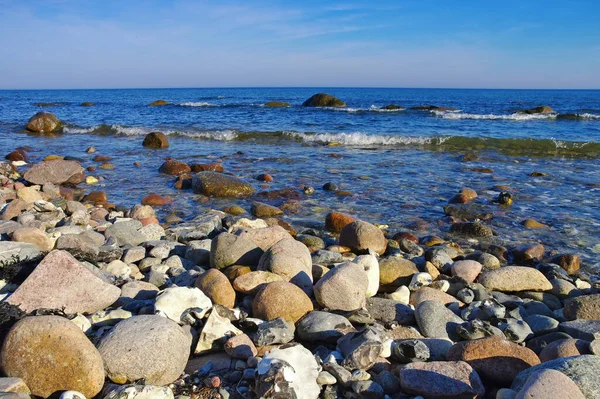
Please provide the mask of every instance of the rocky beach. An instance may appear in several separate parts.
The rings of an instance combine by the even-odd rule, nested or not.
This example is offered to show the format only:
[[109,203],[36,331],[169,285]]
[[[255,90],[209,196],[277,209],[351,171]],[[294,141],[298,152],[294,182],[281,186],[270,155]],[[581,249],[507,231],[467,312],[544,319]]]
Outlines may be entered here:
[[[544,171],[564,164],[526,163],[529,173],[502,179],[488,165],[497,150],[467,148],[439,161],[439,174],[450,164],[459,166],[461,174],[453,181],[437,182],[429,188],[431,200],[394,207],[397,213],[411,213],[408,219],[389,218],[369,200],[369,191],[355,195],[377,172],[363,168],[340,188],[334,168],[345,169],[343,158],[353,155],[339,143],[318,144],[319,157],[331,163],[327,174],[305,175],[293,185],[294,165],[280,159],[266,168],[262,158],[229,146],[221,156],[179,157],[169,150],[182,139],[157,130],[128,138],[127,151],[119,149],[119,137],[79,139],[69,146],[69,123],[49,112],[39,112],[21,124],[28,131],[26,146],[15,140],[0,165],[0,343],[0,398],[123,399],[315,399],[319,398],[428,399],[477,399],[574,398],[600,399],[600,276],[594,248],[581,238],[569,241],[573,233],[558,228],[562,218],[556,214],[537,221],[549,192],[535,191],[558,183]],[[582,181],[590,191],[574,194],[568,206],[576,206],[585,222],[577,226],[588,241],[598,222],[581,198],[595,201],[597,182]],[[344,101],[318,93],[302,103],[302,107],[346,108]],[[521,109],[519,115],[541,117],[557,113],[547,106]],[[414,112],[456,114],[451,106],[414,106]],[[144,112],[168,106],[167,100],[144,103]],[[497,167],[507,170],[525,161],[514,156]],[[272,100],[266,106],[284,112],[291,104]],[[435,212],[418,214],[426,201],[436,201]],[[135,180],[137,200],[133,203],[127,185]],[[592,157],[577,167],[597,166],[597,159]],[[143,174],[151,162],[155,181]],[[398,105],[387,104],[389,112],[404,109]],[[395,186],[394,176],[385,185]],[[85,102],[86,110],[97,105]]]

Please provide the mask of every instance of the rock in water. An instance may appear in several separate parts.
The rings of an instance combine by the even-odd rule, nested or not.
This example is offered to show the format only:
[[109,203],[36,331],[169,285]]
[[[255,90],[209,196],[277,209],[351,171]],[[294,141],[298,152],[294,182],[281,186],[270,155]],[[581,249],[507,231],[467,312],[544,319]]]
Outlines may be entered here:
[[167,137],[164,133],[160,132],[151,132],[145,136],[144,140],[142,144],[144,147],[157,149],[162,148],[169,148],[169,142]]
[[556,112],[549,106],[540,106],[533,108],[519,111],[518,113],[523,114],[548,114]]
[[380,255],[384,253],[387,247],[387,241],[382,231],[375,226],[367,222],[361,221],[355,221],[345,226],[340,233],[339,244],[348,247],[357,252],[365,252],[370,249],[376,252]]
[[307,313],[313,310],[313,305],[309,297],[302,290],[292,283],[286,282],[273,282],[268,284],[258,292],[253,302],[252,309],[253,316],[268,321],[281,317],[287,320],[293,321],[294,323]]
[[45,133],[49,133],[53,132],[57,130],[61,127],[61,122],[54,114],[50,113],[42,112],[38,112],[28,120],[27,129],[32,132]]
[[322,307],[334,310],[338,310],[351,311],[359,309],[364,306],[369,282],[367,274],[362,266],[351,262],[347,262],[328,271],[314,286],[314,291],[317,301]]
[[301,106],[308,107],[346,107],[345,103],[339,99],[328,94],[323,93],[319,93],[314,95],[305,101]]
[[121,290],[117,287],[103,281],[85,267],[66,251],[55,250],[49,253],[7,301],[27,312],[42,308],[59,309],[63,308],[67,314],[81,313],[92,313],[110,306],[119,298]]
[[320,392],[320,388],[316,381],[321,368],[317,363],[312,353],[307,349],[299,345],[296,345],[282,348],[274,349],[265,355],[258,365],[257,370],[257,378],[255,392],[259,397],[267,399],[285,398],[306,399],[318,399]]
[[250,184],[245,182],[238,178],[220,173],[208,171],[196,173],[192,180],[192,187],[194,192],[212,197],[226,197],[243,198],[253,194],[255,189]]
[[148,384],[165,385],[175,381],[183,372],[190,354],[191,336],[185,333],[177,323],[158,315],[140,315],[121,321],[103,338],[98,347],[103,360],[108,377],[117,384],[123,384],[133,382],[142,379]]
[[290,104],[286,102],[272,101],[268,102],[263,106],[268,107],[280,108],[283,107],[290,107]]
[[541,272],[536,269],[531,267],[515,266],[506,266],[495,270],[487,271],[479,277],[479,282],[487,289],[491,291],[511,292],[532,291],[551,291],[552,285],[546,277]]
[[57,316],[35,316],[25,318],[16,323],[9,332],[2,347],[1,358],[3,369],[7,376],[22,378],[33,394],[45,398],[58,391],[73,390],[83,393],[86,397],[91,398],[98,394],[103,387],[105,375],[102,358],[94,346],[76,324],[65,318]]
[[278,242],[265,252],[260,259],[257,270],[262,271],[267,271],[281,276],[286,280],[296,285],[309,294],[312,290],[313,279],[312,276],[312,260],[310,252],[304,244],[292,238],[286,238]]
[[157,100],[148,104],[148,106],[161,106],[168,105],[169,103],[168,101],[164,100]]
[[468,363],[460,361],[458,362],[448,362],[436,361],[434,362],[421,362],[409,364],[399,371],[400,383],[403,391],[428,398],[445,399],[470,399],[482,397],[485,391],[484,387],[478,375]]
[[78,163],[80,162],[65,160],[58,160],[54,161],[42,162],[33,166],[25,172],[23,178],[30,183],[40,185],[44,185],[50,183],[57,185],[66,184],[78,184],[84,181],[85,177],[83,167]]

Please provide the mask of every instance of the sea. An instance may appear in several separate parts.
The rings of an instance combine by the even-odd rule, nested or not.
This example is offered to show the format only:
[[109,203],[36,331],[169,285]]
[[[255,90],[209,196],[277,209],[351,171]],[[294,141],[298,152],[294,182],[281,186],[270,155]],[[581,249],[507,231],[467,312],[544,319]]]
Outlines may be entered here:
[[[584,267],[600,272],[600,90],[492,90],[344,88],[211,88],[203,89],[34,90],[0,91],[0,147],[6,154],[20,146],[31,146],[31,162],[39,162],[49,154],[76,157],[86,166],[97,165],[91,158],[99,153],[113,158],[114,169],[89,172],[102,180],[85,190],[106,190],[110,202],[130,207],[152,192],[173,197],[173,203],[158,210],[161,216],[174,214],[186,221],[208,210],[236,204],[248,210],[254,198],[238,200],[205,198],[190,191],[174,189],[175,177],[159,174],[158,169],[167,157],[190,163],[222,162],[226,171],[252,183],[258,192],[291,188],[299,193],[298,199],[269,199],[275,206],[287,201],[285,219],[299,231],[323,229],[325,215],[332,210],[348,213],[381,226],[389,232],[410,231],[420,236],[435,235],[447,237],[451,220],[443,211],[450,198],[464,186],[478,191],[477,202],[494,216],[485,222],[495,230],[494,243],[506,246],[541,242],[549,252],[580,254]],[[62,132],[50,135],[29,134],[24,128],[29,118],[40,111],[52,112],[65,123]],[[319,92],[332,94],[348,104],[343,108],[313,108],[301,106],[306,99]],[[145,134],[158,130],[169,136],[170,148],[152,151],[141,146]],[[518,111],[548,105],[556,112],[545,114],[523,114]],[[513,205],[503,206],[495,201],[502,190],[513,195]],[[549,226],[543,229],[526,229],[521,223],[530,218]],[[422,105],[435,105],[453,110],[427,111],[410,109]],[[273,108],[264,106],[268,101],[288,102],[291,107]],[[256,181],[257,174],[272,174],[272,183]],[[339,188],[338,192],[323,190],[323,184],[331,182]],[[164,106],[147,106],[158,99],[170,102]],[[98,149],[95,155],[84,152],[90,145]],[[405,109],[387,110],[382,107],[393,104]],[[80,106],[84,102],[93,102],[94,106]]]

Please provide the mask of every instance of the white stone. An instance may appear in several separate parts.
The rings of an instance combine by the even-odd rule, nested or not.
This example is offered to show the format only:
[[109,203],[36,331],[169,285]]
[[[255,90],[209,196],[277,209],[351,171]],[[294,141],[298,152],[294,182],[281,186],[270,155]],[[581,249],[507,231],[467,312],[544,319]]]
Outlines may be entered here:
[[131,269],[126,263],[118,259],[113,261],[106,265],[104,270],[109,273],[119,278],[125,279],[129,277],[131,273]]
[[328,372],[326,371],[321,371],[318,376],[317,381],[318,385],[333,385],[337,383],[337,381],[335,377]]
[[204,326],[200,334],[199,340],[194,353],[196,354],[208,352],[214,349],[220,349],[222,344],[229,338],[233,336],[243,334],[243,332],[232,324],[230,320],[218,314],[217,310],[213,309],[206,321]]
[[410,291],[415,291],[421,287],[430,285],[433,281],[433,280],[432,276],[428,273],[422,272],[421,273],[417,273],[413,275],[412,279],[408,287]]
[[84,333],[87,333],[92,327],[92,325],[88,318],[82,314],[79,314],[74,318],[70,320],[75,323]]
[[169,387],[165,387],[149,385],[129,385],[119,386],[115,385],[102,399],[174,399],[174,395],[172,391]]
[[575,284],[578,289],[589,289],[591,288],[591,284],[587,282],[580,279],[576,279]]
[[[316,381],[322,369],[318,364],[313,354],[307,349],[300,345],[294,345],[283,349],[277,348],[272,350],[266,354],[257,366],[257,386],[265,383],[261,381],[261,377],[268,373],[272,367],[282,365],[281,375],[285,381],[281,386],[286,386],[288,392],[283,392],[284,395],[289,394],[287,397],[294,397],[297,399],[318,399],[320,392],[320,388]],[[279,385],[275,387],[277,389]]]
[[123,309],[119,308],[114,310],[106,311],[102,310],[94,313],[89,318],[94,328],[97,328],[109,325],[114,325],[123,320],[132,317],[134,313]]
[[391,293],[386,294],[386,297],[400,302],[406,305],[408,305],[410,301],[410,292],[409,288],[403,285],[404,286],[401,286],[395,291]]
[[365,271],[367,272],[368,282],[369,282],[366,294],[367,298],[375,296],[379,290],[380,278],[379,263],[375,252],[369,249],[369,254],[357,256],[354,260],[354,262],[364,267]]
[[212,307],[212,302],[199,288],[177,287],[165,289],[158,294],[155,304],[155,313],[181,324],[193,324],[196,318],[201,319]]
[[241,218],[228,229],[228,232],[232,233],[239,229],[250,229],[265,228],[269,226],[267,224],[264,220],[260,219],[251,220],[246,218]]
[[86,399],[86,398],[82,393],[75,391],[65,391],[60,395],[59,399]]

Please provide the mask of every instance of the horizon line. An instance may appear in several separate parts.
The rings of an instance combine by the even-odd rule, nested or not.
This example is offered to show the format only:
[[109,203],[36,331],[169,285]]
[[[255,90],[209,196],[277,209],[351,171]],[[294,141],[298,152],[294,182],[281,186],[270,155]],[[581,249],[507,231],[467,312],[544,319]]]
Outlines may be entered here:
[[191,87],[182,86],[178,87],[110,87],[96,88],[92,87],[86,88],[0,88],[0,91],[57,91],[86,90],[195,90],[218,89],[378,89],[401,90],[491,90],[532,91],[600,91],[600,88],[518,88],[505,88],[483,87],[414,87],[407,86],[403,87],[379,86],[217,86]]

